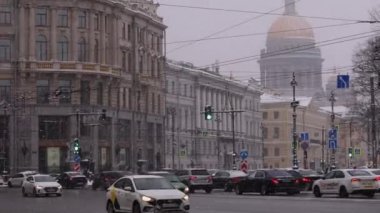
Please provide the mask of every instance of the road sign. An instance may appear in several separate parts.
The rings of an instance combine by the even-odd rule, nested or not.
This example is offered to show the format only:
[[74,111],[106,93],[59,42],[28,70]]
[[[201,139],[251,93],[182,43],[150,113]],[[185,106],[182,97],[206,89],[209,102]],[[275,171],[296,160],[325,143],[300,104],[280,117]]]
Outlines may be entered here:
[[244,172],[247,172],[248,168],[248,162],[245,160],[243,160],[240,164],[240,170]]
[[329,141],[328,146],[329,144],[329,149],[335,149],[333,150],[337,149],[337,129],[335,128],[333,128],[329,130]]
[[73,170],[76,171],[80,171],[80,164],[79,163],[75,163],[73,167]]
[[247,160],[248,155],[248,151],[246,150],[241,150],[240,155],[241,159],[245,160],[246,158]]
[[76,163],[80,163],[81,159],[82,158],[78,155],[75,155],[74,160]]
[[300,135],[301,147],[303,150],[307,150],[309,146],[309,133],[307,132],[301,132]]
[[349,75],[338,75],[337,78],[337,88],[344,89],[349,88]]

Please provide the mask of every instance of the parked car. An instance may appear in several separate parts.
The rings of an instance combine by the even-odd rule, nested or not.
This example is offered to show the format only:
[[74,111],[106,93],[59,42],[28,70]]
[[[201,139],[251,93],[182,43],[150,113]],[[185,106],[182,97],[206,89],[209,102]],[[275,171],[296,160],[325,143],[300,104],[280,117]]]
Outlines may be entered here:
[[107,212],[131,212],[135,213],[142,212],[180,212],[187,213],[190,209],[189,196],[174,188],[174,187],[167,179],[160,176],[148,175],[132,175],[130,176],[125,176],[119,179],[108,188],[106,196],[106,206]]
[[21,187],[23,183],[26,179],[29,176],[34,175],[39,173],[36,171],[25,171],[16,174],[12,176],[8,179],[8,187]]
[[365,170],[357,169],[338,169],[327,173],[325,177],[316,181],[313,186],[313,192],[316,197],[320,197],[324,194],[338,194],[339,197],[346,198],[351,194],[361,194],[365,195],[370,198],[373,198],[375,193],[377,190],[377,182],[375,177],[369,172]]
[[322,178],[323,176],[324,175],[313,170],[297,169],[299,170],[287,169],[287,173],[288,171],[293,177],[298,178],[299,182],[300,190],[303,191],[310,191],[312,190],[312,186],[314,182],[315,181]]
[[375,177],[377,184],[377,188],[378,188],[377,192],[380,192],[380,169],[365,169],[368,171],[374,176],[375,176]]
[[200,189],[205,190],[206,193],[211,193],[213,188],[213,184],[211,175],[210,175],[206,169],[198,168],[188,168],[190,169],[181,170],[177,170],[175,173],[183,183],[189,187],[189,192],[192,193],[196,190]]
[[85,187],[87,184],[87,180],[85,176],[78,172],[65,172],[61,174],[56,178],[59,184],[66,188],[83,187]]
[[230,192],[235,188],[235,184],[248,175],[244,172],[239,170],[219,170],[214,174],[212,175],[213,185],[214,190],[215,188],[224,189],[224,191],[229,192]]
[[22,192],[23,196],[26,196],[30,194],[36,197],[40,195],[44,195],[47,196],[51,194],[53,194],[57,196],[61,196],[62,194],[62,186],[58,183],[57,183],[56,179],[52,177],[49,175],[32,175],[28,177],[27,176],[26,181],[23,182],[22,187]]
[[258,192],[262,195],[267,195],[270,193],[285,192],[290,195],[299,193],[299,188],[298,179],[289,174],[286,170],[270,169],[272,170],[259,170],[249,175],[235,184],[235,190],[236,194],[240,195],[246,192]]
[[6,185],[5,184],[5,183],[3,178],[0,174],[0,186]]
[[95,190],[99,188],[101,188],[105,190],[111,185],[118,179],[126,175],[131,175],[132,173],[133,172],[125,171],[103,171],[96,175],[95,176],[92,185],[92,189]]

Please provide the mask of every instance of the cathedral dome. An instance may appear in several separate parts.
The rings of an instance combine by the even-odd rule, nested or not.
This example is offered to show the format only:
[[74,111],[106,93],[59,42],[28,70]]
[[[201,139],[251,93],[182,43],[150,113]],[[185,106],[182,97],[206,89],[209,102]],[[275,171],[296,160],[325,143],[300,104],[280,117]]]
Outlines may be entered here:
[[279,17],[271,26],[268,33],[268,39],[281,39],[292,38],[309,39],[314,40],[314,34],[311,25],[303,18],[298,16],[295,8],[295,4],[294,0],[285,0],[285,9],[284,16]]

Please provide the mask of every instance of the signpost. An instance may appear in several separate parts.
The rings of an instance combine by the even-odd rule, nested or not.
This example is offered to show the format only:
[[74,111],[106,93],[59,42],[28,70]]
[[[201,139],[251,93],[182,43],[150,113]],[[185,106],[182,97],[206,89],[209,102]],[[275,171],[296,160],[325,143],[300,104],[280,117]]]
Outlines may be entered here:
[[243,160],[247,159],[248,155],[248,151],[246,150],[241,150],[240,155],[241,159]]
[[337,129],[335,128],[333,128],[329,130],[329,141],[328,145],[329,149],[334,150],[336,150],[338,146],[337,145]]
[[338,75],[337,78],[337,88],[340,89],[345,89],[349,88],[349,75]]

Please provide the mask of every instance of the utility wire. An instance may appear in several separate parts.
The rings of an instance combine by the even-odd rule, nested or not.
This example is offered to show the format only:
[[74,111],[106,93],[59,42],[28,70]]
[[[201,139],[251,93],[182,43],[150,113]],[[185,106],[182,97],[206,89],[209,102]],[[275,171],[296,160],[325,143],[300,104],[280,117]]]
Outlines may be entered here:
[[315,19],[326,20],[341,21],[356,22],[373,23],[377,23],[379,22],[368,20],[351,19],[343,18],[325,17],[319,16],[315,16],[295,15],[288,15],[280,13],[272,13],[277,10],[266,12],[253,11],[245,10],[228,9],[220,8],[205,7],[195,6],[179,5],[173,4],[160,4],[160,6],[175,7],[191,9],[207,10],[212,11],[217,11],[230,12],[239,13],[258,14],[265,15],[284,16],[295,17],[306,18]]
[[167,42],[166,45],[170,45],[175,44],[193,42],[198,42],[202,41],[215,40],[226,39],[235,38],[248,37],[262,35],[268,35],[282,33],[300,31],[307,30],[320,29],[334,27],[338,27],[352,25],[359,24],[359,22],[351,22],[353,23],[348,23],[329,25],[321,26],[317,27],[301,28],[296,29],[279,31],[269,32],[254,33],[248,34],[244,34],[228,36],[212,37],[204,39],[187,40],[183,40],[171,42]]
[[[293,3],[289,3],[284,6],[268,11],[267,13],[261,14],[245,20],[236,24],[229,26],[223,29],[197,40],[201,40],[211,38],[211,37],[225,32],[230,30],[247,23],[260,18],[275,11],[282,9],[288,5]],[[194,44],[198,42],[199,41],[193,41],[195,42],[191,42],[184,45],[182,45],[174,49],[168,51],[167,54],[169,54],[184,48]],[[298,2],[302,0],[300,0],[295,1]]]
[[[266,57],[271,57],[285,54],[292,53],[305,50],[312,49],[319,47],[326,46],[339,43],[355,40],[372,36],[372,35],[380,30],[375,30],[377,31],[373,31],[345,36],[327,40],[315,43],[308,44],[290,48],[283,49],[278,51],[269,52]],[[257,55],[253,55],[234,59],[223,61],[218,64],[220,66],[225,66],[240,63],[258,59],[261,57],[261,54],[255,54]],[[206,68],[215,64],[207,64],[209,65],[200,66],[200,68]],[[366,34],[371,34],[371,35],[364,36],[358,37],[355,36],[365,35]],[[350,39],[346,39],[352,37],[356,37],[357,38]],[[335,42],[337,40],[341,40],[343,41]],[[347,40],[342,40],[345,39]],[[328,44],[323,44],[326,43]]]

